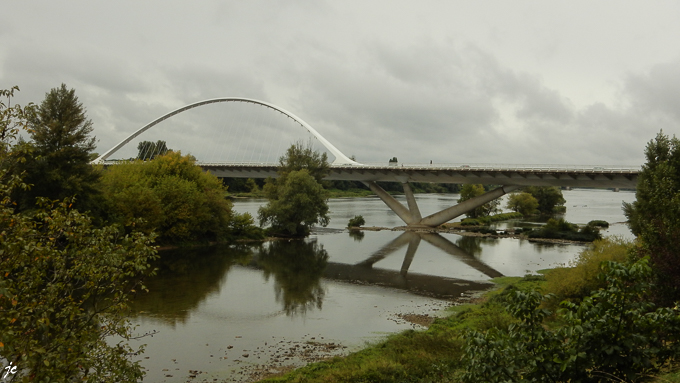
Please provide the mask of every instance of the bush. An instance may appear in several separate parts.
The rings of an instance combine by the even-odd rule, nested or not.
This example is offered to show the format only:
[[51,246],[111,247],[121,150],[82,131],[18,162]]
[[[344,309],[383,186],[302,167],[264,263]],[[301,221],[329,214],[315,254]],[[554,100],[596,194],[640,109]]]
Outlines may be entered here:
[[360,227],[364,225],[365,223],[363,216],[359,215],[350,219],[348,223],[348,227]]
[[601,220],[592,220],[586,225],[589,226],[597,227],[608,228],[609,227],[609,223],[607,221]]
[[566,325],[554,331],[547,330],[544,325],[544,319],[551,315],[550,310],[538,308],[544,298],[540,293],[517,290],[507,296],[506,308],[519,322],[500,329],[494,329],[484,332],[472,331],[466,336],[467,344],[464,356],[465,369],[464,382],[548,381],[599,381],[603,379],[621,381],[637,381],[642,377],[658,372],[666,362],[680,355],[680,315],[678,309],[658,308],[648,300],[646,295],[651,287],[651,269],[646,258],[630,265],[613,262],[607,262],[603,265],[605,288],[598,290],[578,304],[565,302],[560,314]]
[[165,244],[198,241],[213,241],[227,239],[231,216],[231,203],[224,198],[226,191],[220,180],[195,165],[195,159],[188,155],[182,156],[180,152],[170,152],[151,161],[138,160],[107,167],[102,175],[101,187],[107,200],[112,216],[117,222],[124,223],[140,218],[144,220],[137,228],[147,233],[158,232],[159,242]]
[[562,219],[549,219],[546,225],[540,229],[532,230],[528,235],[529,238],[537,238],[560,239],[576,241],[589,242],[602,238],[597,228],[593,226],[587,225],[580,229],[579,230],[578,225],[570,223]]
[[569,300],[575,302],[579,302],[594,291],[604,287],[604,281],[599,278],[601,264],[606,261],[622,262],[626,260],[629,252],[632,248],[632,244],[620,237],[609,237],[605,239],[595,241],[585,249],[581,251],[575,259],[569,263],[568,267],[552,269],[546,275],[545,293],[553,294],[554,298],[548,301],[553,307],[563,300]]

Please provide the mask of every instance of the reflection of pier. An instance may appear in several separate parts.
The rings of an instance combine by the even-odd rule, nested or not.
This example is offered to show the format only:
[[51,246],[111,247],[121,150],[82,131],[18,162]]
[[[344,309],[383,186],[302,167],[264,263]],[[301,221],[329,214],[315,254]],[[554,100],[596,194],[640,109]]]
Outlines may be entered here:
[[397,271],[338,263],[329,262],[323,274],[324,278],[363,284],[403,289],[416,294],[441,298],[448,298],[459,297],[463,293],[485,290],[493,286],[489,283],[476,282],[459,279],[413,273],[405,274]]
[[[500,272],[483,263],[437,233],[426,233],[406,231],[377,251],[365,260],[355,265],[350,265],[339,263],[329,263],[324,273],[325,278],[378,285],[408,290],[415,293],[443,297],[451,297],[458,296],[462,293],[477,290],[483,290],[489,288],[489,284],[458,279],[407,272],[410,266],[421,241],[424,240],[477,270],[492,278],[503,276]],[[374,264],[406,246],[408,245],[402,266],[400,271],[373,268]]]
[[381,248],[367,259],[357,264],[359,266],[365,266],[372,268],[374,264],[390,255],[408,244],[408,247],[401,270],[401,274],[406,275],[415,254],[422,239],[449,254],[473,268],[492,278],[501,277],[503,274],[487,265],[463,250],[442,236],[436,233],[426,233],[409,231],[405,231],[398,237]]

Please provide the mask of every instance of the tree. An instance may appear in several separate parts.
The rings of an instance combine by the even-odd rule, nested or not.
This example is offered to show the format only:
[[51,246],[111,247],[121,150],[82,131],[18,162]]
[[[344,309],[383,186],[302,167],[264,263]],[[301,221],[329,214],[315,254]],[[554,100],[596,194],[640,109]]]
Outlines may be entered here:
[[260,225],[271,224],[271,230],[274,234],[283,236],[302,237],[309,235],[311,228],[314,224],[328,225],[329,221],[328,213],[327,194],[321,185],[309,173],[307,169],[293,171],[277,181],[277,191],[276,198],[270,199],[268,204],[258,210]]
[[[471,218],[477,218],[491,215],[496,213],[499,211],[500,199],[495,199],[466,213],[467,216]],[[484,185],[479,184],[464,184],[460,191],[460,196],[459,203],[481,195],[485,193]]]
[[22,141],[17,142],[17,138],[20,131],[27,131],[28,117],[34,112],[34,105],[30,104],[24,108],[19,105],[12,105],[11,101],[15,91],[19,91],[19,87],[15,86],[10,89],[0,91],[0,170],[5,170],[4,176],[7,180],[10,177],[19,175],[21,172],[20,168],[25,161],[32,148]]
[[[121,224],[140,217],[145,221],[137,223],[139,229],[149,233],[153,231],[158,233],[160,242],[164,244],[206,240],[211,241],[228,239],[230,235],[230,224],[235,215],[232,211],[231,204],[225,197],[226,189],[219,179],[196,166],[194,157],[188,155],[184,156],[179,151],[156,157],[152,162],[138,160],[109,167],[104,171],[101,184],[113,218]],[[248,221],[241,218],[238,231],[243,232]]]
[[630,229],[638,238],[642,245],[638,250],[638,256],[649,256],[656,274],[659,279],[658,284],[663,289],[658,292],[670,302],[677,300],[680,295],[680,237],[680,141],[676,137],[670,138],[661,131],[656,138],[648,143],[645,150],[646,162],[639,173],[636,194],[636,202],[623,204],[624,213],[628,219]]
[[[150,272],[149,261],[156,257],[155,249],[149,245],[152,238],[137,232],[122,236],[118,228],[110,226],[99,229],[93,226],[91,218],[74,210],[70,198],[54,203],[39,197],[39,204],[30,215],[16,211],[11,195],[26,188],[19,173],[11,173],[9,167],[1,167],[0,173],[0,357],[18,368],[13,378],[17,381],[82,381],[89,382],[112,381],[138,381],[143,375],[141,367],[129,360],[129,355],[140,350],[133,350],[125,342],[131,335],[131,326],[125,317],[129,294],[139,287],[138,276]],[[29,125],[27,113],[8,113],[3,104],[0,108],[0,126],[9,127],[0,143],[0,151],[3,159],[31,156],[29,152],[17,154],[16,150],[24,150],[20,144],[10,145],[21,128]]]
[[166,154],[166,153],[171,150],[167,148],[166,142],[162,140],[159,140],[155,142],[149,141],[143,141],[138,144],[138,152],[137,159],[144,160],[152,160],[157,156],[161,156]]
[[279,177],[285,177],[289,172],[307,169],[309,173],[318,183],[322,183],[323,178],[327,176],[330,170],[330,167],[326,153],[320,153],[312,149],[311,144],[303,145],[302,142],[297,142],[288,148],[286,154],[279,159],[280,167],[278,170]]
[[530,194],[523,192],[518,193],[513,193],[509,196],[506,207],[525,216],[533,215],[537,210],[539,204],[537,199]]
[[538,211],[544,215],[550,215],[555,213],[556,207],[563,206],[566,201],[560,189],[556,187],[544,186],[532,186],[524,188],[524,192],[531,194],[538,202]]
[[321,154],[312,150],[310,145],[305,147],[300,143],[296,143],[289,148],[285,156],[281,157],[279,161],[281,165],[278,172],[278,180],[268,179],[263,188],[270,202],[258,210],[260,225],[271,225],[270,231],[278,235],[300,237],[309,235],[312,226],[316,224],[327,225],[329,221],[327,199],[327,192],[321,183],[323,178],[327,175],[330,167],[325,153]]
[[31,186],[30,190],[15,196],[19,203],[19,210],[32,209],[35,205],[37,197],[44,197],[54,200],[61,200],[65,198],[75,196],[74,206],[83,211],[97,208],[97,194],[96,184],[100,174],[90,164],[90,154],[95,148],[95,137],[88,136],[93,131],[92,122],[86,117],[85,109],[78,99],[73,89],[68,89],[63,83],[60,88],[55,88],[48,92],[42,102],[28,118],[29,132],[34,153],[20,169],[26,172],[25,182]]

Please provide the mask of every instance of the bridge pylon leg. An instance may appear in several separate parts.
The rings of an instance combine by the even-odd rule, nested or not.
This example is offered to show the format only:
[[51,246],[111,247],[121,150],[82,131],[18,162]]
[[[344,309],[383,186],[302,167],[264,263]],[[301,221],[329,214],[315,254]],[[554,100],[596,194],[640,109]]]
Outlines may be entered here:
[[[407,225],[418,222],[414,218],[412,212],[388,193],[373,181],[365,182],[365,183],[384,203],[404,221]],[[413,197],[412,192],[411,196],[415,205],[415,200]]]
[[475,197],[431,215],[424,218],[422,217],[410,185],[406,182],[402,182],[407,201],[408,208],[398,201],[373,181],[365,183],[379,198],[409,226],[416,227],[436,227],[508,193],[521,187],[516,185],[509,185],[500,187],[490,191],[480,196]]
[[472,210],[521,187],[516,185],[508,185],[499,187],[484,194],[470,199],[436,213],[424,218],[420,221],[420,225],[432,227],[436,227]]

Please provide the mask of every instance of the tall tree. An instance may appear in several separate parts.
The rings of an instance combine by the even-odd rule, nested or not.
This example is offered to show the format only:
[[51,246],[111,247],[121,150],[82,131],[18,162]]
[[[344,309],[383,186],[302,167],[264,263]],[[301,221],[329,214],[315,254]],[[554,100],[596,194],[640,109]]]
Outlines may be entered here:
[[658,286],[662,287],[662,296],[671,302],[677,300],[680,296],[680,226],[680,141],[677,137],[670,138],[661,131],[655,138],[647,144],[645,152],[647,162],[643,165],[639,175],[636,193],[636,202],[623,204],[624,213],[628,219],[630,229],[638,238],[642,245],[638,250],[639,256],[649,256],[652,261],[652,265],[659,279]]
[[564,205],[566,201],[563,196],[562,192],[558,187],[544,186],[531,186],[524,188],[523,191],[532,195],[538,202],[538,210],[541,214],[548,215],[555,213],[556,208]]
[[312,149],[310,145],[304,146],[300,143],[296,143],[288,149],[286,155],[280,158],[281,166],[278,171],[279,176],[276,180],[268,179],[264,188],[265,193],[269,199],[269,203],[258,210],[260,225],[271,224],[270,231],[276,235],[300,237],[309,235],[312,226],[316,224],[327,225],[329,221],[328,213],[327,192],[321,183],[323,178],[327,175],[330,168],[326,153],[320,154]]
[[59,88],[55,88],[46,94],[45,98],[28,120],[30,135],[35,156],[25,164],[26,177],[25,182],[31,186],[30,190],[20,195],[19,210],[34,208],[37,197],[44,197],[54,200],[61,200],[67,197],[76,196],[74,205],[81,210],[89,210],[96,206],[92,201],[98,193],[95,186],[100,174],[90,164],[90,154],[95,148],[95,137],[89,137],[93,129],[92,123],[86,116],[85,109],[75,94],[75,90],[67,88],[63,83]]
[[143,141],[138,144],[138,154],[137,158],[143,160],[151,160],[158,156],[164,155],[170,150],[167,146],[165,141],[161,140],[155,142],[149,141]]
[[[499,212],[500,199],[496,199],[472,210],[466,214],[468,217],[473,218],[488,216]],[[481,195],[485,193],[484,186],[480,184],[465,184],[461,189],[459,203]]]

